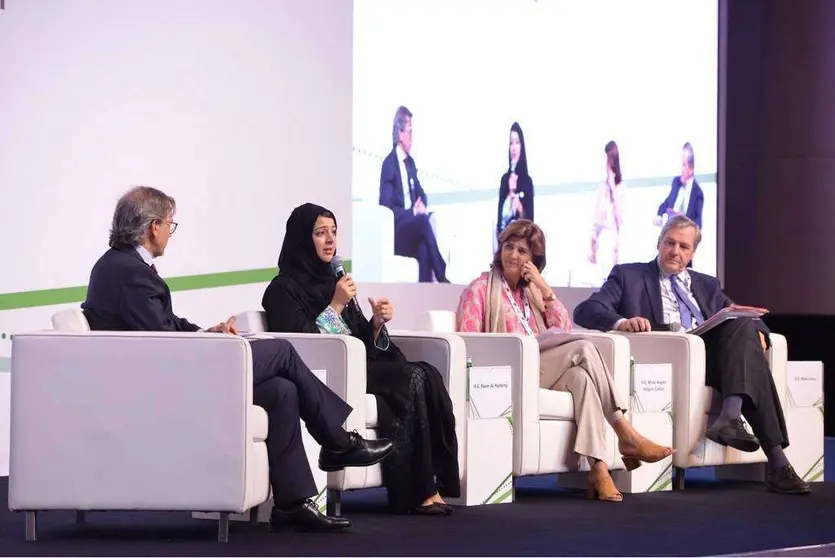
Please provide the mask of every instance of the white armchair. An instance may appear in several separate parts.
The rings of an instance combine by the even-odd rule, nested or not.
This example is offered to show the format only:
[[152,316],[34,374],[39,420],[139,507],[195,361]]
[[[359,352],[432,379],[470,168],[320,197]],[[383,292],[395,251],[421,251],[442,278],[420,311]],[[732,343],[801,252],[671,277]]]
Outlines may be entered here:
[[85,511],[126,510],[179,510],[220,512],[218,540],[227,541],[229,514],[245,512],[268,499],[269,481],[266,440],[268,423],[265,410],[252,404],[252,362],[249,344],[240,337],[197,333],[91,332],[80,310],[69,310],[55,316],[52,323],[65,330],[16,334],[13,343],[11,412],[12,416],[9,509],[26,512],[26,539],[35,541],[38,510],[77,510],[77,520],[83,521]]
[[[704,437],[713,404],[714,412],[718,412],[716,395],[712,388],[705,386],[705,346],[701,337],[681,333],[659,332],[645,332],[634,334],[618,333],[628,339],[636,364],[672,364],[673,414],[673,445],[676,450],[673,456],[674,477],[672,486],[676,489],[684,489],[684,470],[693,467],[765,463],[766,459],[762,450],[750,453],[719,445],[705,439]],[[772,346],[768,355],[778,393],[785,395],[787,350],[785,336],[771,333]],[[730,478],[720,468],[718,475]],[[740,468],[728,468],[738,473]]]
[[[366,357],[364,344],[351,336],[306,334],[266,333],[266,322],[264,312],[252,311],[236,315],[240,331],[257,332],[286,339],[291,342],[309,367],[327,369],[327,385],[353,408],[344,427],[349,431],[355,430],[366,439],[378,439],[378,418],[376,396],[366,393]],[[391,332],[390,337],[410,360],[425,361],[436,367],[443,376],[453,404],[456,421],[456,432],[461,438],[466,412],[466,355],[463,341],[454,335],[420,332]],[[380,464],[363,468],[355,467],[328,473],[327,478],[328,493],[327,498],[328,513],[339,516],[342,491],[383,486],[382,471]],[[319,342],[326,339],[341,343],[346,347],[341,362],[335,361],[326,356]],[[459,463],[462,462],[462,450],[459,445]]]
[[[573,450],[576,433],[573,399],[570,393],[539,388],[539,345],[533,337],[515,334],[467,333],[457,332],[465,342],[467,352],[476,366],[510,366],[512,370],[513,416],[513,476],[574,472],[588,469],[587,460],[580,458]],[[616,335],[592,332],[558,334],[559,336],[590,340],[595,345],[612,372],[615,384],[622,393],[629,394],[629,342]],[[455,312],[435,310],[426,313],[426,328],[438,331],[455,331]],[[607,429],[607,463],[610,469],[623,469],[623,462],[617,450],[617,442],[613,431]]]
[[352,247],[352,276],[357,281],[388,283],[418,281],[418,264],[416,259],[394,255],[394,215],[390,209],[375,203],[355,201],[353,205],[353,235],[354,241]]

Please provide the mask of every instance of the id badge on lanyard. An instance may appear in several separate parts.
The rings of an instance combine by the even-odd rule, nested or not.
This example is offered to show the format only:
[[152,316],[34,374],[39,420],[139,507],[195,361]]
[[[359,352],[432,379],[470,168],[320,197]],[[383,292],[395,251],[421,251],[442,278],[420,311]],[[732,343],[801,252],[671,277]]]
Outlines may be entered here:
[[513,294],[505,278],[502,275],[503,288],[518,319],[519,319],[528,335],[533,336],[535,335],[530,325],[529,320],[531,313],[530,305],[523,293],[524,312],[519,307]]

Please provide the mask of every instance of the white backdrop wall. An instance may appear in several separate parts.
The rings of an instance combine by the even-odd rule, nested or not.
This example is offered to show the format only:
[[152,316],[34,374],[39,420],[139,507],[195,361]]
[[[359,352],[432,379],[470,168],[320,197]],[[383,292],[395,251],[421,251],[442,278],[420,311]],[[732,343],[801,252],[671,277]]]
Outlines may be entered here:
[[[130,185],[155,185],[177,199],[179,228],[166,257],[157,264],[164,275],[176,276],[268,267],[275,264],[287,217],[293,207],[307,200],[323,204],[337,212],[342,232],[350,238],[350,211],[352,43],[352,2],[341,0],[149,0],[138,2],[103,0],[13,0],[0,15],[0,167],[0,220],[8,234],[0,247],[5,273],[0,274],[0,294],[87,284],[90,267],[107,246],[107,234],[115,201]],[[343,255],[349,257],[350,242],[344,242]]]
[[[0,243],[0,294],[86,285],[91,266],[107,247],[108,228],[116,200],[130,185],[155,185],[176,198],[179,227],[158,267],[166,277],[274,267],[290,210],[304,201],[318,202],[336,211],[344,241],[341,252],[350,258],[350,187],[352,2],[340,0],[241,0],[233,5],[224,0],[116,2],[109,0],[14,0],[0,16],[0,218],[6,234]],[[9,333],[48,327],[52,307],[0,311],[0,360],[10,355]],[[193,295],[209,308],[193,319],[207,320],[241,305],[223,303],[230,289],[214,289]]]

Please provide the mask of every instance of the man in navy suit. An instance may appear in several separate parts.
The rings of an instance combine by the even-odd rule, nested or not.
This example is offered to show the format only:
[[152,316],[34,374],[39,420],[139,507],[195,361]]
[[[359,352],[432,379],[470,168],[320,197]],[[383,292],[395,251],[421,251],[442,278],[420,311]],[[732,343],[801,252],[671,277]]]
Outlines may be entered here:
[[672,182],[670,195],[660,204],[655,221],[657,225],[661,225],[662,217],[666,212],[671,217],[677,215],[685,215],[694,222],[701,230],[702,224],[702,213],[704,202],[704,193],[695,179],[694,166],[694,152],[689,142],[682,147],[681,168],[681,175],[674,178]]
[[[355,433],[347,433],[341,426],[352,409],[309,370],[290,343],[282,339],[264,339],[251,342],[253,369],[253,403],[266,409],[268,416],[268,436],[266,441],[274,506],[271,524],[288,522],[301,531],[337,531],[351,526],[347,518],[323,516],[311,499],[317,492],[301,438],[300,419],[304,420],[311,434],[322,446],[318,466],[325,471],[339,470],[347,466],[368,466],[383,460],[393,449],[389,440],[365,440]],[[173,198],[154,188],[137,187],[130,190],[119,200],[114,214],[109,243],[111,247],[96,263],[91,273],[86,300],[81,306],[92,330],[166,331],[201,332],[200,327],[173,313],[170,290],[165,282],[157,273],[153,259],[162,255],[177,225],[173,220],[176,205]],[[235,335],[234,317],[204,331]]]
[[[578,325],[590,329],[640,332],[669,328],[669,324],[677,323],[688,330],[733,303],[725,294],[716,278],[689,270],[687,266],[701,239],[701,234],[696,224],[686,216],[678,215],[668,220],[659,237],[657,258],[651,262],[616,265],[599,291],[576,307],[573,318]],[[785,421],[766,355],[769,330],[760,319],[740,318],[724,322],[702,335],[706,348],[706,384],[720,392],[722,399],[722,412],[706,432],[706,438],[750,453],[762,447],[768,460],[767,487],[774,492],[785,494],[808,494],[811,488],[794,471],[783,450],[789,444]],[[755,435],[748,432],[742,419],[743,414],[748,421]]]
[[384,160],[381,169],[379,204],[390,208],[394,215],[394,250],[396,255],[416,258],[419,266],[419,282],[432,282],[432,274],[440,282],[448,282],[446,276],[446,264],[440,252],[427,209],[427,197],[419,182],[416,166],[410,154],[412,142],[412,114],[405,106],[400,106],[395,114],[393,129],[393,149]]

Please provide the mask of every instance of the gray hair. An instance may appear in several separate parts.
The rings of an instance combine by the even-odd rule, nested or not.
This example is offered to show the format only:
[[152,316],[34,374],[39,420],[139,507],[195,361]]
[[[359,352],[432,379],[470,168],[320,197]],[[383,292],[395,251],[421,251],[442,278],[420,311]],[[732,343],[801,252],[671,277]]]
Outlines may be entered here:
[[164,221],[174,212],[176,207],[175,200],[158,189],[145,186],[138,186],[131,189],[120,198],[115,209],[109,239],[109,245],[114,248],[138,245],[146,235],[151,224],[155,221]]
[[394,117],[392,137],[393,147],[396,147],[398,143],[398,132],[406,130],[407,118],[410,119],[413,115],[406,106],[399,106]]
[[658,242],[660,246],[660,243],[667,233],[667,232],[673,229],[680,229],[689,227],[693,227],[696,232],[695,244],[694,249],[697,248],[702,238],[702,234],[696,223],[692,220],[684,215],[677,215],[668,219],[661,231]]
[[687,152],[687,160],[689,168],[692,169],[694,168],[694,153],[691,143],[687,142],[683,145],[682,150]]

